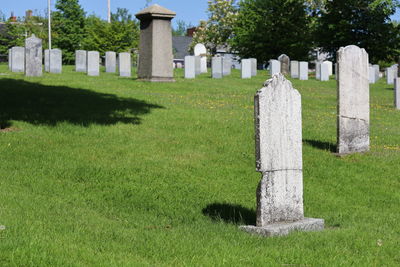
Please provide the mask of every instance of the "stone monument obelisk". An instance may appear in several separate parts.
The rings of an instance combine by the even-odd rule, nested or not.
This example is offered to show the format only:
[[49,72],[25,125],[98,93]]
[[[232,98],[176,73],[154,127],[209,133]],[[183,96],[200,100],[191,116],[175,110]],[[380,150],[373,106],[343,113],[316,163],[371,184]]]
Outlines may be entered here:
[[153,82],[174,82],[173,75],[173,64],[172,41],[172,34],[171,21],[176,15],[176,13],[156,4],[141,11],[135,15],[140,21],[140,40],[139,51],[140,59],[138,69],[138,79]]

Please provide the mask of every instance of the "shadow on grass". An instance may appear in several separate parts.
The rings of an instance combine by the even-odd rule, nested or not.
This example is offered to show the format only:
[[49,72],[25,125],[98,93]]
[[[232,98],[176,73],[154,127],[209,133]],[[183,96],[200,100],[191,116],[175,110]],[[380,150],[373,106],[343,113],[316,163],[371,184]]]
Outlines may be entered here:
[[303,140],[303,144],[304,143],[311,146],[322,150],[326,150],[332,152],[332,153],[336,153],[337,151],[337,145],[329,142],[325,142],[316,140],[309,140],[305,139],[307,140]]
[[65,122],[86,127],[92,124],[107,125],[111,125],[120,122],[128,124],[140,124],[141,120],[140,115],[150,113],[151,109],[165,107],[130,98],[121,98],[111,94],[98,93],[88,90],[63,86],[51,86],[19,80],[11,79],[0,79],[0,128],[5,128],[11,126],[10,120],[24,121],[36,125],[44,125],[55,126],[61,122]]
[[256,211],[248,209],[239,205],[228,204],[216,203],[212,203],[202,210],[202,213],[206,216],[210,217],[214,221],[223,221],[227,223],[239,224],[244,225],[256,225]]

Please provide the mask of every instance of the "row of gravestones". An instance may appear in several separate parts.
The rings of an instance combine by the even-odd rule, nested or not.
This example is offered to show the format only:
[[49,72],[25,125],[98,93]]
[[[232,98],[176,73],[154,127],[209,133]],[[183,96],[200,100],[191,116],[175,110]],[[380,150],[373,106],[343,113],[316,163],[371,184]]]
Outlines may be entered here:
[[[41,76],[43,71],[42,60],[42,40],[34,36],[26,39],[25,47],[14,47],[9,50],[9,69],[13,72],[25,72],[25,76]],[[76,53],[76,72],[85,72],[90,76],[98,76],[100,67],[100,54],[96,51],[90,51],[78,50]],[[52,73],[62,73],[62,51],[59,49],[46,49],[44,53],[44,63],[45,71]],[[130,53],[119,53],[118,58],[119,72],[121,77],[131,77],[131,57]],[[116,73],[117,57],[116,52],[106,52],[106,72],[112,73]]]
[[[324,219],[304,218],[303,199],[302,130],[302,118],[301,97],[298,91],[293,88],[291,82],[286,79],[281,72],[272,76],[255,95],[256,170],[263,175],[256,191],[257,203],[257,215],[256,226],[241,226],[240,228],[251,233],[266,236],[285,235],[293,231],[316,231],[324,229]],[[340,48],[337,54],[338,88],[337,145],[339,154],[347,154],[368,151],[370,146],[369,129],[369,82],[368,75],[369,71],[368,54],[364,49],[353,45]]]
[[[100,76],[100,53],[96,51],[77,50],[75,53],[75,70],[78,72],[85,72],[89,76]],[[119,53],[117,61],[117,53],[110,51],[105,53],[105,65],[107,73],[116,73],[118,63],[119,76],[124,77],[131,77],[131,53]]]

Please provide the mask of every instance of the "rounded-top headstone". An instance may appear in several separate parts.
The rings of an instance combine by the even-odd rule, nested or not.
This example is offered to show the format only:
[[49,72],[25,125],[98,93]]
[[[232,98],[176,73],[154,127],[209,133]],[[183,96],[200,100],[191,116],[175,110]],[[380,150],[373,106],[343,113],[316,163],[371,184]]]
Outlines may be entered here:
[[290,64],[290,58],[285,54],[283,54],[278,57],[278,61],[282,62],[281,63],[281,73],[285,75],[289,74]]
[[204,44],[198,43],[200,44],[196,44],[194,48],[194,55],[197,56],[201,56],[206,55],[207,51],[207,50]]

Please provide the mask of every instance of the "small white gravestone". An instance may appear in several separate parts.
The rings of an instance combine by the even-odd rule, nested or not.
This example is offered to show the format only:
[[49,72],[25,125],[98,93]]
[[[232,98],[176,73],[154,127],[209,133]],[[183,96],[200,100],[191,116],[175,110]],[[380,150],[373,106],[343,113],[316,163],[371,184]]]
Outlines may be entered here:
[[11,50],[11,62],[12,60],[11,71],[14,72],[24,72],[25,70],[25,48],[23,47],[13,47]]
[[224,56],[222,60],[223,68],[223,76],[226,76],[231,75],[232,64],[232,60],[229,58],[225,57]]
[[77,50],[75,53],[75,68],[76,72],[87,72],[87,51],[83,50]]
[[290,68],[291,78],[299,78],[299,62],[297,61],[292,60],[290,64]]
[[95,51],[88,51],[87,54],[87,75],[90,76],[99,76],[100,74],[99,67],[100,69],[100,57],[99,52]]
[[387,84],[394,84],[394,80],[396,75],[397,75],[396,69],[392,66],[388,68],[386,68],[386,74]]
[[120,77],[131,77],[132,62],[131,61],[131,53],[125,52],[121,53],[119,53],[118,58],[118,64],[119,64],[118,68]]
[[252,76],[257,76],[257,59],[255,58],[250,58],[251,62],[251,66]]
[[327,62],[322,62],[320,65],[320,80],[323,81],[329,81],[329,63]]
[[328,70],[329,76],[333,75],[333,63],[330,61],[324,61],[324,63],[326,63],[328,67]]
[[280,61],[276,60],[270,60],[269,69],[270,67],[270,75],[272,76],[276,74],[280,73],[281,69],[281,65]]
[[196,66],[196,61],[195,56],[185,56],[184,69],[184,74],[186,79],[192,79],[196,77],[196,73],[195,70]]
[[32,37],[26,39],[25,42],[25,76],[32,77],[37,77],[42,76],[43,70],[42,62],[43,60],[42,44],[42,40],[34,35],[30,36]]
[[369,82],[370,84],[374,84],[376,82],[375,78],[376,80],[376,75],[375,73],[376,71],[374,67],[373,66],[369,66]]
[[321,80],[321,63],[322,62],[318,61],[315,64],[315,76],[316,80]]
[[400,78],[398,77],[396,77],[394,81],[394,104],[396,109],[399,110],[400,110]]
[[300,63],[299,61],[299,79],[302,80],[308,80],[308,62],[301,61]]
[[194,55],[196,56],[200,56],[200,73],[207,73],[207,50],[204,44],[198,43],[200,44],[196,44],[194,48]]
[[214,78],[218,79],[223,77],[223,58],[221,57],[213,57],[212,60],[212,78]]
[[49,69],[50,73],[53,73],[58,74],[62,73],[62,51],[59,49],[51,49],[49,53]]
[[324,229],[324,219],[304,218],[303,203],[302,125],[301,97],[298,91],[293,88],[291,83],[281,74],[277,74],[265,83],[263,88],[255,94],[255,112],[256,170],[263,175],[257,189],[257,215],[256,226],[241,226],[240,228],[251,233],[266,236],[286,235],[293,231],[318,231]]
[[247,79],[252,77],[251,68],[251,60],[249,59],[242,59],[241,62],[241,78],[243,79]]
[[354,45],[350,45],[339,49],[337,53],[338,71],[338,109],[337,121],[338,132],[337,142],[338,140],[337,149],[339,154],[345,154],[368,151],[370,142],[369,133],[370,108],[369,105],[369,83],[368,74],[369,70],[368,59],[368,55],[366,51]]
[[380,72],[380,68],[378,64],[374,64],[376,65],[373,65],[373,67],[375,71],[375,81],[377,82],[380,78],[379,76]]
[[46,49],[44,52],[44,68],[45,72],[50,72],[50,53],[49,49]]
[[109,73],[115,73],[116,71],[116,59],[117,57],[116,52],[110,51],[109,51],[105,53],[105,62],[106,72]]

